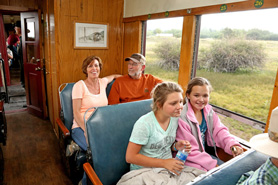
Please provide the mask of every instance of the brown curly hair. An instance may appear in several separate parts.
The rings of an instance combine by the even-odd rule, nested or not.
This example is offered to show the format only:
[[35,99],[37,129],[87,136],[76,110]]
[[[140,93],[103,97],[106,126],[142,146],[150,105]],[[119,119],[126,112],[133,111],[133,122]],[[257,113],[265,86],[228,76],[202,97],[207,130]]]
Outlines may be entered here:
[[101,61],[100,57],[92,55],[92,56],[87,57],[83,62],[82,66],[82,70],[85,75],[86,73],[86,76],[88,76],[87,72],[87,68],[90,63],[94,60],[97,60],[99,62],[100,72],[102,69],[102,65],[103,67],[102,60]]

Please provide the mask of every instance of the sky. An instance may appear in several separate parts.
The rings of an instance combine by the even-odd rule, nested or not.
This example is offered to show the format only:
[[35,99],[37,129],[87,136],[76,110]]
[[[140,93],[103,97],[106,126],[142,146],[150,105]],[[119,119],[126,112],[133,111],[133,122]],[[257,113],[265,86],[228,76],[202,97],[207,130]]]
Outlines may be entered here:
[[[278,24],[276,23],[278,16],[278,8],[271,9],[267,9],[247,11],[237,12],[212,14],[202,15],[201,29],[205,28],[219,30],[228,27],[228,28],[249,30],[250,29],[257,28],[263,30],[267,30],[274,33],[278,33]],[[162,30],[178,29],[182,29],[183,17],[177,18],[170,18],[154,20],[149,20],[147,24],[149,30],[153,30],[159,28]]]

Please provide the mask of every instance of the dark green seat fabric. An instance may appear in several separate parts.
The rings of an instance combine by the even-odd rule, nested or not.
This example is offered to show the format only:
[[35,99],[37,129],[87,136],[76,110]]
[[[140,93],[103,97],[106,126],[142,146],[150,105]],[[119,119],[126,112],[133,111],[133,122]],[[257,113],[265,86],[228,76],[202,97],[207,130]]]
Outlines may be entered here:
[[134,123],[143,115],[151,111],[151,99],[145,100],[102,107],[97,108],[94,112],[88,119],[86,123],[86,128],[88,140],[89,147],[92,153],[93,167],[96,173],[104,185],[116,184],[123,174],[129,171],[129,165],[125,159],[126,150],[133,127]]

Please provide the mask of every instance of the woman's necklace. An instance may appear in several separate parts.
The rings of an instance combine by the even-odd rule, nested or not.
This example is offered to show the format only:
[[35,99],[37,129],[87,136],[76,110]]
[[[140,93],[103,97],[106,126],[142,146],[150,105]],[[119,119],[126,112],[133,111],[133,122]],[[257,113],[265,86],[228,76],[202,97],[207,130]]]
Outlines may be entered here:
[[97,78],[96,82],[90,81],[87,79],[85,82],[88,89],[90,93],[95,94],[99,94],[100,92],[100,88],[99,81]]

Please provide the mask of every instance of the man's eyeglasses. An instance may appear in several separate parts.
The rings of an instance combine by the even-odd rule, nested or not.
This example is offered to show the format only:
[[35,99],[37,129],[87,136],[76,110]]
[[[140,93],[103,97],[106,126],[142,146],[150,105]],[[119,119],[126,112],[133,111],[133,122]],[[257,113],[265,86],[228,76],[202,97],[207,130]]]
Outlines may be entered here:
[[134,66],[134,67],[138,66],[138,63],[133,62],[135,63],[128,62],[129,67],[130,66]]

